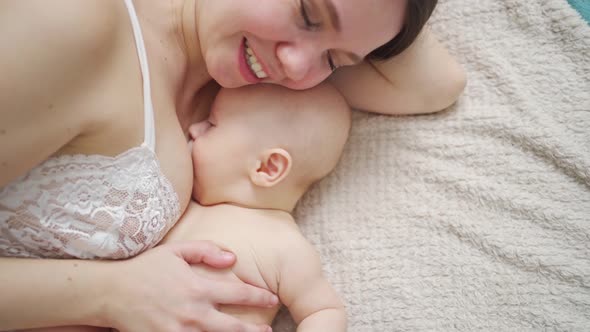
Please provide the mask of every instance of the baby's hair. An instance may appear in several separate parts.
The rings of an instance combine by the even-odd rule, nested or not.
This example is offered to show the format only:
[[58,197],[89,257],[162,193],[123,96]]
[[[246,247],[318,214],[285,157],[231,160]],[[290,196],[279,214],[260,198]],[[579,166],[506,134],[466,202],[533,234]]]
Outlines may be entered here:
[[406,10],[404,18],[404,23],[400,32],[391,40],[369,54],[367,58],[370,60],[386,60],[401,53],[411,45],[418,36],[434,10],[437,4],[438,0],[407,0]]

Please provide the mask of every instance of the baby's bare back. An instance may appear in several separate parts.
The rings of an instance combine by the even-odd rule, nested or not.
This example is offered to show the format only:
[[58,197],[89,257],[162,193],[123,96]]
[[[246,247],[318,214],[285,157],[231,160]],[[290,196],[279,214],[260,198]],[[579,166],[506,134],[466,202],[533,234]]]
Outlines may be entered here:
[[[278,293],[280,259],[282,250],[289,250],[281,247],[282,240],[298,230],[290,215],[282,212],[263,210],[256,210],[227,205],[219,205],[208,207],[204,207],[191,202],[185,214],[168,234],[162,243],[191,241],[196,240],[208,240],[234,253],[237,257],[237,261],[232,269],[222,270],[213,269],[203,265],[193,267],[195,272],[211,278],[233,280],[238,280]],[[251,307],[235,306],[223,306],[220,310],[249,322],[269,324],[276,314],[279,308],[264,309]]]

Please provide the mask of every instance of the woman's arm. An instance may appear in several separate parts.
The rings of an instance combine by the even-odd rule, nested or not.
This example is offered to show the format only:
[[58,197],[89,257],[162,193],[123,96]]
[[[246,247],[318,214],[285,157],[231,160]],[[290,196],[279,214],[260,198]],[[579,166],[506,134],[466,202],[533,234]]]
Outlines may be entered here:
[[60,260],[0,258],[0,294],[0,330],[7,330],[21,328],[83,324],[94,325],[101,325],[105,323],[101,318],[106,302],[105,295],[109,278],[108,271],[109,262]]
[[[74,0],[57,0],[49,2],[41,0],[8,0],[0,2],[0,40],[2,44],[0,61],[0,188],[47,158],[83,132],[90,118],[89,113],[82,108],[72,107],[77,103],[82,105],[101,69],[101,64],[109,59],[108,55],[114,40],[111,8],[104,1],[92,0],[82,2]],[[96,315],[101,294],[96,293],[103,287],[93,283],[101,279],[104,264],[94,262],[17,259],[0,258],[0,330],[16,327],[49,326],[55,323],[69,323],[85,322]],[[83,301],[93,297],[98,301]]]
[[84,133],[97,116],[84,107],[91,93],[96,93],[94,85],[99,80],[115,49],[117,31],[113,13],[115,2],[92,0],[82,2],[75,0],[55,0],[50,2],[41,0],[6,0],[0,2],[0,39],[2,46],[0,60],[0,188],[15,178],[25,173],[37,164],[46,159],[77,136]]
[[89,325],[115,328],[122,332],[134,331],[151,332],[195,330],[199,328],[213,332],[230,331],[265,332],[268,327],[243,323],[216,310],[220,304],[227,304],[269,307],[276,305],[279,301],[272,293],[244,283],[209,280],[193,273],[189,264],[205,264],[215,268],[228,268],[236,261],[234,256],[207,242],[196,241],[190,243],[168,244],[156,247],[134,258],[124,261],[45,260],[0,258],[0,330],[23,329],[53,326]]
[[439,42],[426,27],[420,35],[409,48],[397,56],[386,61],[366,61],[359,65],[355,66],[340,68],[330,78],[331,82],[340,90],[351,106],[357,109],[386,114],[416,114],[440,111],[455,102],[465,87],[466,79],[464,70]]

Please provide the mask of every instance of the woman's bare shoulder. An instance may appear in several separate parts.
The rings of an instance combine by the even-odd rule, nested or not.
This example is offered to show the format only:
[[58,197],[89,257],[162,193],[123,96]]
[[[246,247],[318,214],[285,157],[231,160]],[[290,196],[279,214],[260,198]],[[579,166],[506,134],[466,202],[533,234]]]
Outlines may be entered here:
[[64,52],[70,48],[81,49],[88,47],[104,46],[104,43],[112,39],[118,27],[117,23],[120,19],[120,11],[125,9],[121,1],[103,0],[54,0],[50,1],[38,0],[5,0],[0,3],[0,29],[3,42],[18,44],[28,44],[34,42],[39,42],[47,48],[47,52]]
[[3,136],[0,140],[0,187],[46,158],[81,133],[91,118],[87,112],[80,112],[70,104],[85,100],[103,71],[104,64],[108,64],[112,55],[116,53],[117,12],[126,8],[117,6],[117,2],[109,0],[5,0],[0,2],[0,39],[2,46],[0,57],[0,118]]

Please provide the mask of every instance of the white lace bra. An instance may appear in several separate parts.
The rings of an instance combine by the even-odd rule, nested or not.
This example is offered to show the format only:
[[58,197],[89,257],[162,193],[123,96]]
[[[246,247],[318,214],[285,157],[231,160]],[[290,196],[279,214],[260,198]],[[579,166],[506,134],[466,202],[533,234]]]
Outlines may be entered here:
[[0,189],[0,256],[49,258],[116,259],[131,257],[157,244],[179,218],[181,210],[178,197],[171,184],[161,171],[155,152],[155,128],[147,57],[138,19],[131,0],[125,0],[133,28],[143,80],[145,140],[141,145],[114,157],[95,155],[64,155],[50,158],[24,175]]

